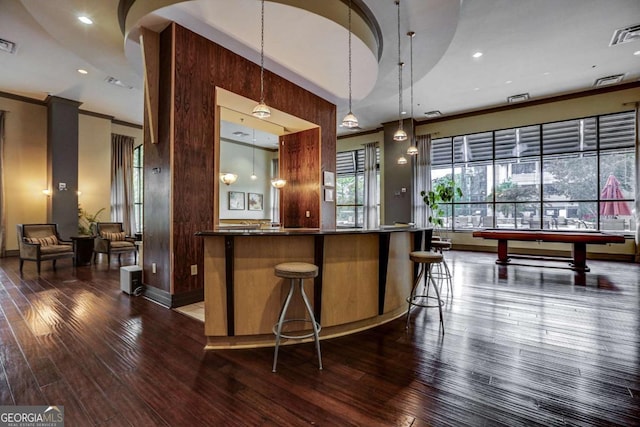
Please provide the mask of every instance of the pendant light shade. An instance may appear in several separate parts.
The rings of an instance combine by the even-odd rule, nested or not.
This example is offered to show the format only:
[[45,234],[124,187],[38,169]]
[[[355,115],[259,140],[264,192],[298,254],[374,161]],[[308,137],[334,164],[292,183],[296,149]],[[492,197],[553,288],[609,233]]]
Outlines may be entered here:
[[416,146],[412,145],[407,149],[407,155],[413,156],[418,154],[418,149]]
[[408,137],[407,134],[402,127],[401,120],[400,122],[400,126],[398,130],[394,133],[393,140],[399,142],[401,142],[407,140]]
[[403,165],[407,164],[407,159],[403,156],[405,155],[401,155],[397,160],[397,164],[399,165]]
[[354,128],[358,127],[358,120],[352,111],[352,55],[351,40],[352,36],[351,27],[351,19],[352,9],[351,0],[349,1],[348,24],[348,78],[349,100],[349,112],[344,118],[342,122],[342,126],[348,128]]
[[260,102],[254,108],[252,112],[253,116],[258,118],[263,119],[270,117],[271,113],[270,108],[265,104],[264,89],[264,0],[261,0],[261,60],[260,83],[260,91],[261,89]]
[[[402,91],[402,71],[404,64],[401,60],[401,52],[400,29],[400,1],[396,0],[395,3],[397,6],[397,19],[398,41],[398,85],[399,107],[398,111],[399,117],[399,123],[398,130],[394,133],[393,140],[399,142],[407,140],[407,133],[403,130],[402,113],[403,108]],[[405,161],[406,164],[406,158]]]

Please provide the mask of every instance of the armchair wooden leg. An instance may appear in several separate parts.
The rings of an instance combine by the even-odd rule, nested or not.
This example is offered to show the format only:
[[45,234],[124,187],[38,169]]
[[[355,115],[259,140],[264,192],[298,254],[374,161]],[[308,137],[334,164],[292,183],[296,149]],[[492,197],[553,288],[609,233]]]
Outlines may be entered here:
[[20,259],[20,263],[19,270],[21,274],[23,270],[23,268],[24,260],[22,259]]
[[96,264],[96,260],[97,254],[94,250],[93,257],[93,264]]
[[37,271],[38,275],[40,275],[41,269],[41,263],[40,261],[36,261],[37,263]]
[[118,256],[118,264],[121,265],[121,253],[119,253]]
[[56,270],[56,260],[53,260],[52,262],[52,266],[54,271]]

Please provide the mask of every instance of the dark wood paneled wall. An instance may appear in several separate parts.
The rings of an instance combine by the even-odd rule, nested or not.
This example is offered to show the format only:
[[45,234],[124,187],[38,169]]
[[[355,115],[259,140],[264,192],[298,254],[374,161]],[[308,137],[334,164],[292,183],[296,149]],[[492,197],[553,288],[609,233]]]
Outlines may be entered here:
[[[144,208],[143,253],[143,281],[145,285],[157,288],[167,293],[171,293],[171,284],[170,245],[171,231],[169,225],[171,206],[171,174],[170,161],[171,157],[172,123],[171,119],[173,84],[172,69],[173,65],[172,28],[168,27],[160,36],[159,80],[158,105],[158,127],[157,144],[150,141],[147,106],[145,102],[144,145]],[[152,272],[152,263],[156,263],[156,273]]]
[[[198,230],[212,229],[214,225],[215,175],[215,88],[220,87],[248,98],[258,100],[260,96],[260,66],[176,24],[172,24],[161,33],[160,49],[159,144],[152,144],[145,138],[145,233],[144,250],[145,284],[169,291],[173,295],[192,291],[203,287],[202,273],[203,243],[193,235]],[[315,150],[314,158],[318,192],[322,170],[335,170],[336,124],[335,105],[266,70],[264,75],[266,103],[271,107],[320,125],[320,148]],[[332,203],[326,211],[323,203],[322,212],[318,207],[316,217],[320,227],[335,227],[335,211]],[[197,263],[200,274],[191,277],[190,266]],[[158,273],[152,275],[150,267],[151,262],[158,262]],[[166,275],[160,269],[160,262],[171,268]],[[153,174],[152,167],[162,168],[159,174]]]
[[[281,221],[283,226],[288,228],[295,227],[320,228],[320,200],[321,182],[320,161],[319,132],[317,128],[281,137],[280,141],[280,175],[287,180],[287,185],[281,190]],[[306,212],[309,212],[309,217],[306,217]]]

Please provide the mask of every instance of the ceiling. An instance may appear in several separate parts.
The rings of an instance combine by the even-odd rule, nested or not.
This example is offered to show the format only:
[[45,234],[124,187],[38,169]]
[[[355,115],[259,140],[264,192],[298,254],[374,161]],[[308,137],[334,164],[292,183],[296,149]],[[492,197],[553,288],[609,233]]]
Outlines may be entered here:
[[[624,75],[618,85],[640,79],[640,34],[626,43],[609,46],[616,29],[640,25],[640,0],[542,0],[530,1],[494,0],[402,0],[400,7],[401,61],[405,62],[403,69],[403,108],[407,118],[411,111],[411,68],[413,72],[413,116],[420,121],[425,120],[425,112],[436,110],[448,115],[505,105],[509,96],[527,93],[531,100],[593,89],[596,79],[614,75]],[[17,43],[15,53],[0,52],[0,91],[41,100],[53,95],[82,102],[81,109],[112,116],[118,120],[139,124],[143,122],[142,71],[134,38],[126,39],[120,28],[117,15],[119,0],[86,1],[82,0],[0,0],[0,39]],[[335,103],[339,121],[348,111],[348,33],[346,21],[309,12],[304,0],[267,0],[265,4],[265,67]],[[353,23],[358,26],[352,39],[352,109],[360,122],[360,131],[379,128],[382,124],[399,118],[397,9],[393,0],[352,0],[373,17],[382,39],[373,47],[356,14]],[[260,2],[253,0],[196,0],[188,2],[157,0],[155,4],[169,5],[144,16],[130,27],[142,24],[162,26],[168,20],[173,20],[260,64]],[[348,9],[338,0],[323,1],[344,16]],[[90,16],[95,24],[87,26],[76,19],[81,13]],[[415,31],[412,68],[408,31]],[[338,135],[351,132],[337,125]],[[85,69],[89,73],[81,76],[76,69]],[[471,57],[476,51],[484,54],[478,58]],[[110,76],[119,86],[106,82]]]

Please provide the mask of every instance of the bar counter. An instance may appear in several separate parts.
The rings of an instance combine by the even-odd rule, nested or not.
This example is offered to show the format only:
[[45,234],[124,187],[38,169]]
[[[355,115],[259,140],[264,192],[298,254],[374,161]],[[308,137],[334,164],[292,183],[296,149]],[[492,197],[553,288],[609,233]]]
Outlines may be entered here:
[[[378,229],[335,229],[329,230],[307,229],[240,229],[235,227],[230,229],[223,228],[195,233],[204,240],[205,333],[207,340],[207,349],[242,348],[274,345],[273,326],[276,321],[289,286],[274,275],[274,265],[284,262],[308,262],[319,266],[319,275],[313,280],[305,280],[305,291],[312,302],[316,320],[322,324],[321,339],[353,333],[385,323],[405,314],[407,309],[406,298],[410,293],[414,271],[409,256],[410,251],[421,247],[424,234],[422,229],[403,227],[382,227]],[[304,317],[304,308],[298,298],[293,298],[289,311],[293,317]]]

